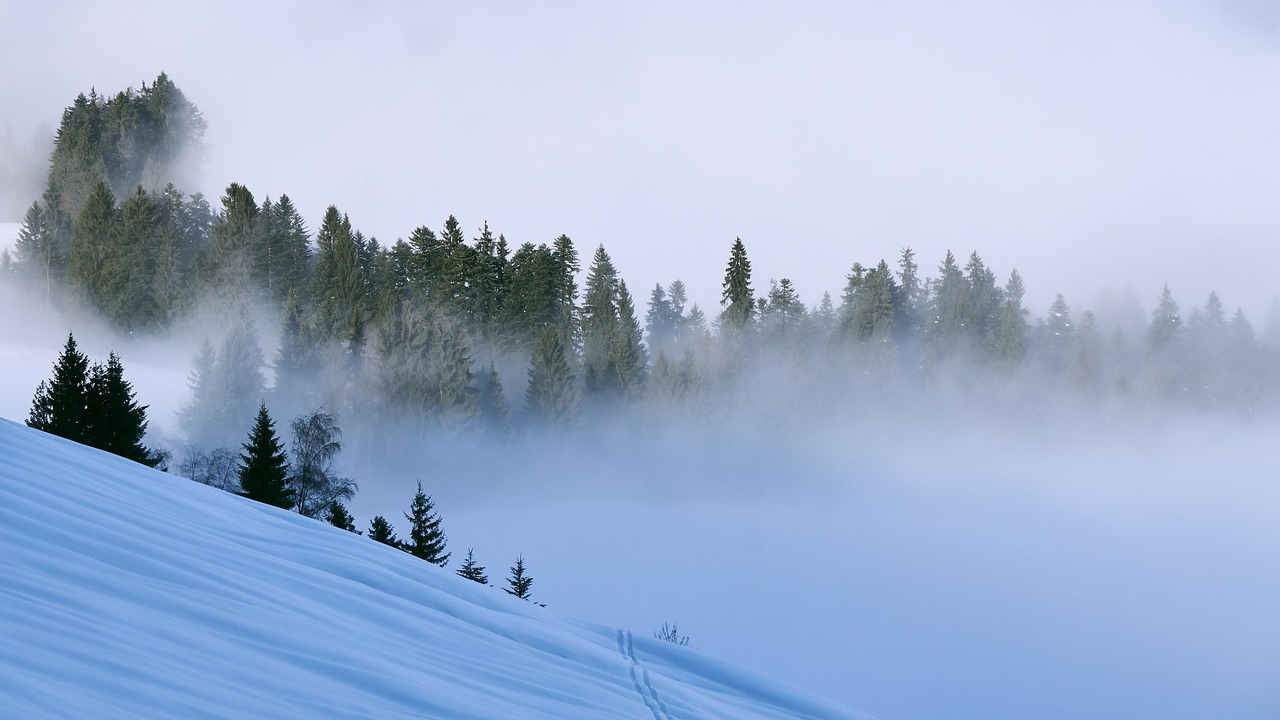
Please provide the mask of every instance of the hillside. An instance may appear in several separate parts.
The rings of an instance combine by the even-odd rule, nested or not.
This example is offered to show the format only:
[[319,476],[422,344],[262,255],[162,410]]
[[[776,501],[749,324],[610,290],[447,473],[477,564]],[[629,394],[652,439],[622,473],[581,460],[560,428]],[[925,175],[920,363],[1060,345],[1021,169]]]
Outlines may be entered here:
[[0,631],[0,704],[12,717],[531,718],[852,718],[860,715],[693,651],[648,636],[570,619],[463,579],[398,551],[314,521],[151,470],[7,421],[0,421]]

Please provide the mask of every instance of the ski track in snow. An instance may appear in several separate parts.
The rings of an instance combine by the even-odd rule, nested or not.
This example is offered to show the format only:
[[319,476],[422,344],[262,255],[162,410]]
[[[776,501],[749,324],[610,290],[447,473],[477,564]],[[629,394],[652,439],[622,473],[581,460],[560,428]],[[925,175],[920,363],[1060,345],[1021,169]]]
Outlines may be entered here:
[[619,651],[628,662],[628,672],[635,690],[656,720],[671,720],[671,717],[653,687],[647,670],[642,667],[634,653],[631,632],[618,629],[617,634],[617,639]]

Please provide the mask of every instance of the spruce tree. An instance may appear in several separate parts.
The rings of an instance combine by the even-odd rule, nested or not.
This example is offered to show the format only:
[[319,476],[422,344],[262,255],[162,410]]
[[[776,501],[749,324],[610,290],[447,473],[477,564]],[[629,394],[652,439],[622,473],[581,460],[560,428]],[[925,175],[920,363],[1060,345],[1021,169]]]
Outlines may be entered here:
[[533,580],[525,571],[523,555],[517,557],[515,563],[510,569],[510,575],[507,581],[509,587],[503,588],[505,592],[524,600],[529,600],[530,596],[530,590]]
[[619,282],[616,270],[604,246],[600,245],[596,250],[587,278],[585,295],[581,313],[582,347],[582,364],[584,387],[587,391],[611,393],[620,389],[620,376],[611,351],[618,331],[619,319],[618,301],[619,293]]
[[90,373],[87,395],[87,411],[86,444],[151,467],[157,466],[164,457],[143,446],[141,442],[147,427],[146,413],[147,407],[137,404],[131,384],[123,378],[123,368],[118,356],[112,351],[106,364],[95,364]]
[[282,444],[276,435],[274,425],[265,405],[261,402],[254,425],[247,442],[242,445],[244,452],[240,455],[239,476],[242,495],[250,499],[281,508],[291,508],[294,502],[288,484],[288,464]]
[[403,549],[401,543],[396,537],[393,529],[389,522],[381,515],[376,515],[371,521],[368,533],[368,537],[376,541],[398,549]]
[[88,357],[79,351],[73,335],[69,333],[63,351],[55,363],[53,377],[48,381],[42,381],[36,391],[29,417],[26,424],[36,429],[78,442],[86,442],[87,438],[85,432],[88,425],[88,395],[90,366]]
[[413,499],[410,510],[404,517],[411,523],[409,539],[403,545],[403,549],[416,557],[440,566],[446,565],[451,553],[444,552],[447,538],[441,527],[441,518],[434,508],[432,499],[422,491],[421,481],[417,483],[417,491]]
[[723,287],[721,304],[725,306],[721,319],[722,326],[735,330],[743,329],[751,320],[755,311],[755,303],[751,286],[751,265],[746,254],[745,247],[740,238],[736,238],[731,248],[730,259],[726,269]]
[[355,529],[354,520],[343,503],[338,500],[334,500],[330,505],[328,509],[328,520],[330,524],[334,526],[352,533],[361,534]]
[[463,563],[456,572],[460,576],[467,579],[484,585],[488,585],[488,578],[485,572],[485,567],[478,564],[473,557],[473,549],[468,548],[466,556]]
[[579,397],[565,353],[560,334],[554,326],[546,326],[533,349],[525,405],[530,416],[548,425],[562,425],[569,424],[576,420],[579,412]]

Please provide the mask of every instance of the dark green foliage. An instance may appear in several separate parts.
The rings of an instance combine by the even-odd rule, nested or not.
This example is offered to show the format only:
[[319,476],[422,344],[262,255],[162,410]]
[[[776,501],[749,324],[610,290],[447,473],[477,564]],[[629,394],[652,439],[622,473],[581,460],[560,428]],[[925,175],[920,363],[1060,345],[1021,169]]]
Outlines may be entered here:
[[296,418],[291,422],[292,440],[291,450],[292,466],[288,482],[294,509],[301,514],[311,517],[318,517],[335,504],[353,497],[358,485],[351,479],[339,476],[333,466],[336,456],[342,449],[341,432],[335,415],[317,410]]
[[503,588],[505,592],[524,600],[529,600],[530,596],[530,589],[533,582],[532,578],[526,574],[523,557],[519,555],[510,570],[510,575],[507,580],[508,587]]
[[445,552],[447,538],[441,527],[441,519],[430,497],[424,493],[420,481],[409,511],[404,517],[410,522],[409,539],[401,545],[405,551],[419,558],[440,566],[446,565],[451,553]]
[[288,461],[282,445],[275,432],[274,424],[263,402],[260,407],[248,440],[242,445],[243,451],[240,456],[239,479],[242,495],[256,501],[282,508],[291,508],[294,502],[288,483]]
[[395,535],[393,528],[383,516],[377,515],[372,519],[368,533],[368,537],[373,540],[398,549],[402,549],[402,545]]
[[86,444],[154,468],[163,458],[142,445],[147,426],[146,407],[137,404],[131,384],[123,378],[123,368],[118,356],[112,351],[106,364],[97,364],[91,370],[86,400],[87,404]]
[[62,353],[56,362],[52,379],[38,386],[27,425],[155,468],[165,458],[164,454],[151,451],[141,444],[147,428],[146,407],[138,404],[130,383],[124,379],[122,365],[118,356],[112,351],[106,364],[97,363],[90,367],[88,357],[79,351],[73,336],[69,334]]
[[78,216],[94,185],[100,181],[119,194],[129,193],[140,185],[150,192],[160,191],[169,182],[190,187],[204,153],[203,138],[206,126],[198,110],[163,72],[149,88],[144,82],[140,91],[127,90],[105,100],[94,93],[79,96],[64,112],[56,134],[44,199],[53,210],[56,227],[70,229],[70,223],[63,220]]
[[618,306],[619,289],[617,273],[605,248],[601,245],[597,248],[587,277],[585,297],[581,311],[582,357],[582,369],[585,389],[589,392],[615,395],[621,390],[619,374],[612,351],[619,325]]
[[328,509],[328,522],[332,525],[339,528],[357,534],[361,534],[355,529],[354,520],[347,510],[344,504],[338,500],[334,500],[330,505]]
[[624,399],[634,399],[640,395],[647,377],[647,352],[641,340],[641,330],[637,320],[633,301],[624,281],[618,282],[618,322],[610,346],[611,365],[617,375],[617,384]]
[[110,252],[116,242],[118,229],[115,199],[106,183],[101,181],[93,185],[86,197],[75,223],[71,241],[71,250],[68,274],[71,281],[91,307],[102,308],[107,303],[113,269],[109,261]]
[[253,252],[255,275],[269,298],[277,303],[286,301],[290,297],[298,298],[306,291],[310,258],[309,233],[300,215],[287,195],[283,195],[274,204],[268,199],[264,201],[259,214],[260,240]]
[[327,340],[346,343],[351,352],[363,344],[363,334],[368,312],[368,284],[365,270],[361,266],[361,247],[348,217],[342,214],[333,206],[328,206],[317,236],[317,250],[313,291],[317,307],[317,328],[321,337]]
[[485,567],[477,563],[473,557],[473,550],[468,548],[466,556],[462,564],[456,572],[460,576],[467,579],[484,585],[488,585],[488,578],[485,572]]
[[746,327],[752,319],[755,311],[755,302],[751,285],[751,264],[746,255],[745,247],[740,238],[736,238],[731,248],[731,253],[724,279],[721,303],[725,308],[721,316],[721,327],[733,330],[740,330]]
[[548,326],[543,331],[533,349],[529,372],[529,382],[525,399],[526,412],[537,421],[546,425],[567,425],[577,420],[579,409],[579,399],[572,372],[569,366],[561,339],[561,333],[553,326]]
[[37,389],[27,426],[78,442],[86,442],[85,430],[88,424],[89,358],[79,351],[73,336],[69,334],[63,351],[55,363],[52,379],[41,383]]

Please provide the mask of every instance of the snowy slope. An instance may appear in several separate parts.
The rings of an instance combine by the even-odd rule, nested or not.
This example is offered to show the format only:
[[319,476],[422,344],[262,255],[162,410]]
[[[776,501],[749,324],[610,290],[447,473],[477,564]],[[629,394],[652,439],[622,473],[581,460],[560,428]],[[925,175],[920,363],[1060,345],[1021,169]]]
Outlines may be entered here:
[[849,718],[866,717],[693,651],[645,636],[565,618],[348,532],[161,473],[12,423],[0,420],[0,653],[0,705],[7,717],[536,718]]

